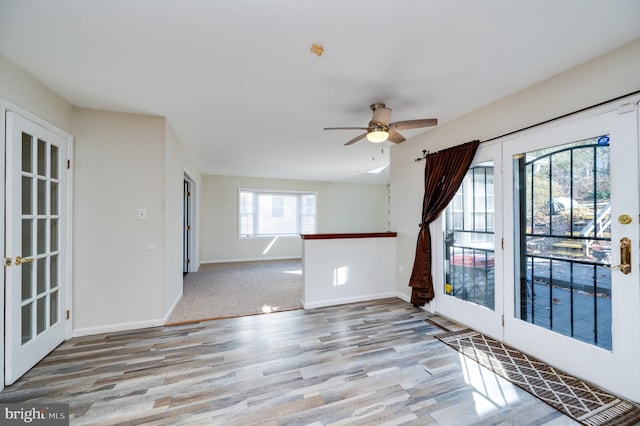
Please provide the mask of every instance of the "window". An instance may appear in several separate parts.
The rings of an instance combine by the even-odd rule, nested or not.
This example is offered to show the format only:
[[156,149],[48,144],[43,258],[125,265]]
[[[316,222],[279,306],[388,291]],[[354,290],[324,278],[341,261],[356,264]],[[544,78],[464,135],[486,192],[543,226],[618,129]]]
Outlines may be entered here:
[[445,242],[445,293],[460,299],[481,305],[493,310],[495,306],[494,259],[494,171],[492,161],[471,166],[461,186],[445,212],[446,235]]
[[514,157],[519,204],[516,215],[519,226],[518,286],[516,315],[522,320],[606,349],[612,349],[611,251],[611,194],[608,138],[603,144],[600,138],[593,138],[525,153]]
[[239,234],[241,238],[268,236],[282,236],[315,233],[317,221],[316,206],[316,194],[307,192],[281,192],[265,190],[248,190],[240,189],[239,194]]

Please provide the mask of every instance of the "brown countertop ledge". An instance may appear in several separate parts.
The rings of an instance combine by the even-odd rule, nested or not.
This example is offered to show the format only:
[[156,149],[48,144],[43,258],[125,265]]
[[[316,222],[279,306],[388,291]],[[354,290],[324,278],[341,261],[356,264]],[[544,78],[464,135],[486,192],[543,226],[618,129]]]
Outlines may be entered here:
[[299,234],[303,240],[315,240],[338,239],[367,238],[376,238],[397,237],[397,232],[381,232],[377,233],[347,233],[325,234]]

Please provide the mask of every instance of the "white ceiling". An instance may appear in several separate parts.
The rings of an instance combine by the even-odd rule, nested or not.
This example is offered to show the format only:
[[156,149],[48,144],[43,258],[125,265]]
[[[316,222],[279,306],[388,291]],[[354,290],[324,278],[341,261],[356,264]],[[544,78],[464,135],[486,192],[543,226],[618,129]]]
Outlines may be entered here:
[[[365,172],[388,163],[390,142],[377,146],[364,140],[347,147],[342,145],[359,131],[323,131],[322,127],[365,126],[371,117],[369,103],[383,102],[393,109],[392,121],[435,117],[442,124],[640,37],[640,0],[167,0],[0,0],[0,53],[75,106],[165,116],[203,174],[213,174],[334,181],[382,183],[388,181],[389,172],[373,175]],[[324,46],[324,54],[319,57],[309,51],[314,43]],[[408,139],[424,130],[401,131]]]

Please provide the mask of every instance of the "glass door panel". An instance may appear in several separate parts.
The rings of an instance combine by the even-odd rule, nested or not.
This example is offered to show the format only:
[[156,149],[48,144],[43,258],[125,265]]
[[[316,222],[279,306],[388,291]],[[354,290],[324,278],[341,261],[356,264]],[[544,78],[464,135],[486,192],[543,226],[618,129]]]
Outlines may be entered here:
[[446,211],[445,230],[445,294],[491,309],[495,309],[495,278],[494,207],[494,174],[493,161],[471,166],[460,188]]
[[5,383],[10,384],[65,339],[66,329],[61,317],[64,289],[59,285],[66,282],[65,271],[61,266],[61,259],[66,257],[64,236],[66,221],[66,173],[61,173],[66,152],[66,139],[31,121],[11,112],[7,112],[7,136],[6,191],[7,201],[5,233],[7,237],[6,252],[11,264],[5,268],[6,280]]
[[[640,333],[636,330],[640,320],[640,259],[637,252],[640,240],[640,214],[638,130],[637,105],[628,104],[619,110],[619,105],[610,104],[577,117],[527,132],[503,142],[504,181],[513,182],[513,189],[503,193],[505,210],[514,213],[504,216],[505,234],[514,238],[505,238],[504,252],[510,254],[504,265],[504,298],[505,308],[504,337],[505,342],[560,369],[633,400],[640,401],[640,366],[636,360],[640,349]],[[630,270],[621,268],[621,242],[628,238],[632,243]]]
[[[500,198],[495,195],[500,194],[502,186],[501,175],[501,146],[497,144],[483,144],[479,148],[472,164],[461,186],[442,216],[432,224],[432,235],[444,235],[441,251],[444,262],[441,269],[434,267],[433,281],[442,283],[436,290],[435,306],[437,312],[455,319],[495,338],[502,339],[503,292],[501,286],[495,286],[502,278],[502,253],[499,245],[496,251],[496,244],[502,241],[502,219]],[[434,259],[439,257],[439,249],[436,245],[434,249]]]
[[519,290],[516,294],[517,315],[520,319],[591,344],[611,350],[611,212],[609,162],[609,136],[598,137],[528,152],[516,157],[514,166],[520,183],[516,197],[519,227],[520,254],[519,263]]

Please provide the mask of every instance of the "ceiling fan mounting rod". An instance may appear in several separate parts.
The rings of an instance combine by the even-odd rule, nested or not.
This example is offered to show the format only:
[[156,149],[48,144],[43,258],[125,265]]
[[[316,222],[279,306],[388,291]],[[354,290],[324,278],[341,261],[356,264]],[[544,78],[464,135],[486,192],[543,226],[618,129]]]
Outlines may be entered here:
[[370,125],[368,129],[368,132],[383,132],[383,131],[388,133],[389,129],[387,126],[380,125],[376,123],[370,123]]
[[370,109],[374,112],[379,108],[385,108],[385,104],[383,103],[374,103],[370,105]]

